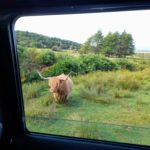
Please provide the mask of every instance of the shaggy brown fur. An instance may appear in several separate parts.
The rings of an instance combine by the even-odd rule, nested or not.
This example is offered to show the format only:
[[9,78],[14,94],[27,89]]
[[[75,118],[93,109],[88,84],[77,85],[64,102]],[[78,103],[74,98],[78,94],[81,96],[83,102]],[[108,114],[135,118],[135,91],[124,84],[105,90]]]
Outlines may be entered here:
[[54,96],[56,102],[61,103],[68,103],[68,101],[70,94],[72,90],[73,84],[72,80],[70,79],[68,75],[62,74],[58,76],[50,77],[47,78],[43,77],[38,71],[38,73],[42,79],[47,79],[48,81],[48,83],[50,87],[50,92],[52,92]]
[[53,94],[56,102],[63,103],[67,103],[72,89],[73,83],[71,79],[67,76],[63,74],[59,75],[61,76],[58,76],[50,78],[48,82],[50,87],[50,90]]

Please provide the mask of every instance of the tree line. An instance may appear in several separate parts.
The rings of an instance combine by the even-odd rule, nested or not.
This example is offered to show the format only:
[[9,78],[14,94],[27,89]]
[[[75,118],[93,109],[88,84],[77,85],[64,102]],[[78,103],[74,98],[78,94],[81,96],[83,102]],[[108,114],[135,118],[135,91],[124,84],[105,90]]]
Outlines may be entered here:
[[25,31],[16,31],[16,35],[17,45],[19,45],[23,47],[42,48],[47,48],[51,49],[55,51],[62,50],[79,50],[81,45],[81,44],[71,41],[53,37],[49,37],[35,33],[33,33]]
[[99,53],[103,54],[108,57],[124,57],[128,55],[132,55],[134,52],[135,47],[134,46],[134,41],[132,35],[128,33],[125,31],[120,34],[119,32],[114,32],[116,33],[109,32],[105,38],[100,30],[98,30],[94,35],[89,38],[88,39],[81,47],[80,49],[80,53],[84,54],[91,53]]
[[121,33],[117,32],[111,33],[113,32],[109,32],[105,37],[99,29],[95,34],[88,38],[82,45],[78,43],[72,41],[64,40],[58,38],[54,38],[45,36],[38,34],[25,31],[16,31],[17,46],[18,45],[23,47],[42,48],[48,48],[54,50],[52,51],[67,50],[76,50],[80,52],[82,54],[93,53],[98,54],[102,54],[108,57],[124,57],[128,55],[132,55],[133,54],[135,49],[134,45],[134,41],[132,35],[124,31]]

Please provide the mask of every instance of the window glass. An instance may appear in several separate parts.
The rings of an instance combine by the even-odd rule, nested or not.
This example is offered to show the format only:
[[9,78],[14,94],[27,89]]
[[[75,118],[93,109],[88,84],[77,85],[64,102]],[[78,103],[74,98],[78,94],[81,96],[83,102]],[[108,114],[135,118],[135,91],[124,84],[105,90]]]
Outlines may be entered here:
[[128,11],[118,12],[96,13],[56,15],[34,16],[22,17],[18,19],[15,26],[17,50],[18,54],[23,95],[25,110],[26,123],[28,131],[35,132],[85,138],[112,141],[145,145],[150,145],[150,27],[150,10],[144,10],[142,11]]

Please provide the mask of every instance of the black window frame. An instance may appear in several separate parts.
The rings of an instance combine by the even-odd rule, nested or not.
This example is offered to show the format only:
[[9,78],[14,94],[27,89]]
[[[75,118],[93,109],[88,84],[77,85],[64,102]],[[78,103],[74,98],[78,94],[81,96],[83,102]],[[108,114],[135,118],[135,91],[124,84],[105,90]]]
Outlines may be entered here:
[[1,106],[0,111],[3,128],[2,136],[0,140],[5,147],[9,146],[10,147],[26,149],[30,147],[40,149],[47,149],[51,146],[55,147],[55,149],[65,148],[70,149],[85,149],[100,149],[98,148],[107,149],[149,149],[149,146],[140,145],[107,141],[96,140],[79,138],[72,137],[68,137],[56,135],[51,135],[39,133],[33,133],[29,132],[26,128],[25,122],[25,118],[22,92],[18,59],[16,47],[16,41],[14,27],[16,20],[21,17],[26,16],[48,15],[65,14],[90,13],[103,12],[126,11],[139,10],[143,10],[150,9],[150,1],[132,1],[134,0],[128,1],[115,0],[117,1],[109,0],[102,0],[98,1],[94,0],[84,1],[76,0],[78,1],[56,0],[42,2],[41,0],[34,1],[36,0],[22,0],[22,2],[17,1],[13,3],[0,3],[0,41],[2,41],[0,49],[0,63],[2,70],[0,74],[1,79],[0,82],[1,91],[0,96],[1,101],[0,102]]

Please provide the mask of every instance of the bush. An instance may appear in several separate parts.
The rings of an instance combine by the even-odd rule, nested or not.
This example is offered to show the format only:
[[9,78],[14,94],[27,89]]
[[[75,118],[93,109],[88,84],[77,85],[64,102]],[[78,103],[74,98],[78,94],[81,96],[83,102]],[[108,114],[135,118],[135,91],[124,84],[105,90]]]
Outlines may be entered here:
[[67,54],[65,54],[61,52],[62,53],[57,54],[56,57],[56,62],[60,62],[74,59],[75,58]]
[[110,71],[116,69],[117,69],[117,65],[111,61],[105,58],[101,57],[97,55],[86,55],[78,58],[70,57],[65,57],[67,58],[62,57],[62,59],[59,59],[58,63],[55,64],[51,67],[50,67],[43,72],[45,76],[53,76],[58,75],[62,73],[68,74],[71,71],[75,72],[77,74],[83,74],[99,70],[106,71]]
[[61,48],[57,46],[53,46],[52,49],[54,51],[59,51],[60,49]]
[[77,59],[67,59],[69,60],[65,59],[67,60],[59,61],[59,62],[55,64],[51,67],[45,70],[43,73],[45,76],[55,76],[63,73],[66,74],[70,73],[70,71],[72,71],[76,73],[78,73],[80,71],[80,67],[78,61],[75,60]]
[[56,58],[54,52],[46,51],[47,52],[43,52],[39,54],[36,58],[36,62],[41,65],[48,65],[46,66],[51,65],[52,65],[56,62]]
[[81,71],[82,69],[81,73],[86,73],[98,70],[105,71],[110,71],[116,69],[117,69],[117,65],[111,61],[98,55],[86,55],[82,57],[80,57],[80,61]]
[[27,48],[23,47],[19,45],[17,45],[17,51],[19,59],[20,62],[22,58],[26,57],[26,54]]
[[29,73],[26,78],[26,82],[30,82],[34,81],[41,80],[41,79],[37,73],[36,71],[33,71]]
[[135,64],[132,63],[125,59],[120,59],[115,63],[117,63],[120,69],[126,69],[132,71],[134,71],[136,68]]

